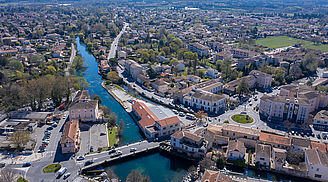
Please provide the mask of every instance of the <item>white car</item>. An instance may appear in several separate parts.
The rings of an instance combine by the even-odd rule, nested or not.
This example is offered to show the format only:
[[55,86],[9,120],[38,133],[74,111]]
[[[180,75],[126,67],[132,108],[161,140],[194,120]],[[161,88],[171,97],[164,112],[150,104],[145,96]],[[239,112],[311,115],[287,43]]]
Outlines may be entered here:
[[131,147],[130,152],[135,152],[137,149],[136,148],[132,148]]

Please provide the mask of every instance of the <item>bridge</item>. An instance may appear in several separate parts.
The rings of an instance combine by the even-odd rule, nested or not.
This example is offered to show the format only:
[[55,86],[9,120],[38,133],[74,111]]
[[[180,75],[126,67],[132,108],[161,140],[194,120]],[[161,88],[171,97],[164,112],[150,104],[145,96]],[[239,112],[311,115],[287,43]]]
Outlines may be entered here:
[[[122,153],[123,154],[115,157],[110,157],[115,153],[109,154],[109,152],[108,151],[104,151],[104,152],[91,154],[86,156],[84,162],[89,160],[93,160],[94,162],[93,164],[86,166],[85,166],[81,168],[81,172],[82,174],[93,169],[97,169],[100,166],[110,165],[112,163],[130,159],[139,156],[144,153],[151,152],[158,149],[160,145],[160,142],[152,142],[145,140],[143,141],[138,142],[131,144],[130,144],[116,148],[116,151],[121,151]],[[132,152],[130,150],[133,148],[137,149],[136,150]]]

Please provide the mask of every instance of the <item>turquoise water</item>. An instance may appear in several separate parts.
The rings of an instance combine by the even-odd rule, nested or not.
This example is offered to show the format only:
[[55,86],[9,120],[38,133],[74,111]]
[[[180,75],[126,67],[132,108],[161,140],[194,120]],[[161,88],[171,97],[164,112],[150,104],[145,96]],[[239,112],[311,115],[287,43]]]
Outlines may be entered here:
[[[110,166],[123,182],[131,170],[135,169],[149,176],[153,182],[179,182],[187,172],[187,170],[192,164],[187,161],[175,158],[165,157],[158,153],[155,153],[139,158]],[[125,123],[125,130],[123,131],[124,139],[120,144],[121,145],[138,141],[143,139],[137,126],[130,116],[121,106],[101,85],[102,82],[101,77],[98,73],[98,64],[93,55],[88,52],[86,46],[80,43],[79,38],[76,39],[78,53],[83,57],[86,70],[78,74],[79,76],[83,76],[90,85],[87,89],[91,95],[99,95],[102,100],[102,104],[108,107],[118,115],[118,122],[121,118]],[[245,175],[257,178],[258,177],[273,181],[300,181],[300,179],[295,178],[284,175],[278,175],[261,171],[245,170],[244,173]]]

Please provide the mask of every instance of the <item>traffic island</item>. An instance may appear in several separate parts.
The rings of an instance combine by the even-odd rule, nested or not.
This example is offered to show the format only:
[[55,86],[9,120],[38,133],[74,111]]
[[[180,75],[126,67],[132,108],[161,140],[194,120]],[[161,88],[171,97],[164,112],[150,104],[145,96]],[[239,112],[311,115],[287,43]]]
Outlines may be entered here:
[[46,173],[52,173],[57,171],[61,168],[61,164],[57,163],[52,163],[54,164],[51,164],[43,168],[43,172]]
[[246,114],[235,114],[237,115],[233,115],[231,118],[232,120],[238,123],[243,124],[248,124],[253,122],[254,120],[253,118]]

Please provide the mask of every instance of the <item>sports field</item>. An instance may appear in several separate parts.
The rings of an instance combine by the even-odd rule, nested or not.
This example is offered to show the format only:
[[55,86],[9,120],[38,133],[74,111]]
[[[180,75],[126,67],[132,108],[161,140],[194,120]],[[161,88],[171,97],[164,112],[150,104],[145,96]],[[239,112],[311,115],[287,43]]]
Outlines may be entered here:
[[256,44],[271,48],[278,48],[290,46],[294,45],[299,42],[302,43],[303,47],[317,50],[321,50],[323,52],[328,52],[328,45],[322,44],[316,44],[316,46],[313,42],[300,39],[297,39],[285,36],[271,36],[273,37],[269,37],[262,39],[260,39],[256,40]]

